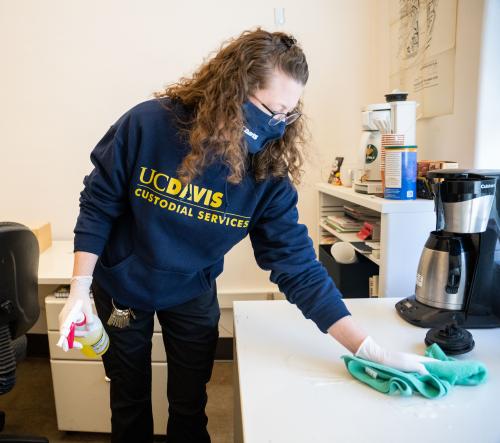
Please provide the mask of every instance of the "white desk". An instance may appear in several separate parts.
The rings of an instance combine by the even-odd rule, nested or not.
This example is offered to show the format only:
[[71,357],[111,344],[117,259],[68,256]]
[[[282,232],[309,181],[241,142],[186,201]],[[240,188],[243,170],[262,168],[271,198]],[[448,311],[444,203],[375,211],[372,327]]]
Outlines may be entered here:
[[39,285],[52,285],[69,284],[73,270],[73,241],[53,241],[51,247],[40,254],[38,274],[38,281]]
[[[330,443],[337,442],[410,443],[415,442],[500,443],[500,419],[498,415],[500,394],[500,329],[488,330],[472,330],[476,345],[475,349],[462,358],[482,360],[487,366],[490,374],[487,383],[474,387],[454,387],[446,397],[436,400],[428,400],[419,396],[404,398],[384,395],[355,380],[347,371],[340,356],[348,353],[329,336],[321,333],[311,321],[306,321],[296,307],[284,301],[265,302],[243,302],[234,302],[235,338],[235,442],[256,443]],[[423,353],[425,330],[410,325],[399,318],[394,308],[396,299],[349,299],[346,303],[354,317],[380,344],[395,350]]]
[[[46,296],[52,294],[59,285],[70,284],[73,268],[73,240],[53,241],[51,247],[40,254],[38,274],[39,294],[39,301],[42,312],[38,320],[29,332],[45,334],[47,330],[46,316],[44,312],[45,307],[44,303]],[[233,332],[232,303],[236,300],[267,300],[280,296],[279,288],[269,281],[262,283],[260,278],[256,281],[254,286],[243,289],[235,288],[230,279],[224,278],[224,272],[217,280],[217,288],[219,303],[221,309],[220,332],[221,337],[232,337]],[[229,266],[228,273],[235,272],[234,266]]]
[[[38,274],[38,281],[39,285],[52,285],[69,284],[73,270],[73,240],[65,240],[63,241],[53,241],[51,247],[40,254]],[[242,291],[234,287],[234,285],[226,281],[223,273],[217,279],[217,287],[219,293],[241,294],[241,295],[257,293],[274,293],[279,291],[276,285],[269,281],[261,282],[260,276],[256,281],[254,286],[246,288]],[[225,268],[231,268],[231,263],[227,263]],[[230,273],[238,271],[233,269],[229,269]]]
[[41,313],[37,321],[28,332],[32,334],[47,334],[47,326],[45,310],[45,298],[56,290],[59,285],[64,284],[69,284],[72,275],[73,267],[73,241],[53,241],[51,246],[40,254],[38,272],[38,294]]

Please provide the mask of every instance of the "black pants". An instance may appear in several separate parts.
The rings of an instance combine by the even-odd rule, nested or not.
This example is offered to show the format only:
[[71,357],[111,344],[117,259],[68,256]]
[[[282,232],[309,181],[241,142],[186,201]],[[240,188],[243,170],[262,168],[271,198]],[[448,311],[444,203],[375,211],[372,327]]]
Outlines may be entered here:
[[[207,400],[206,385],[211,377],[218,334],[218,323],[220,314],[214,281],[213,289],[186,303],[156,313],[162,328],[162,334],[167,356],[168,377],[167,382],[168,412],[167,443],[200,443],[211,442],[206,426],[208,421],[205,411]],[[110,379],[110,403],[111,411],[112,443],[148,443],[153,441],[153,424],[151,394],[151,356],[154,313],[135,310],[136,319],[131,318],[128,328],[117,328],[106,324],[112,310],[111,299],[94,281],[92,287],[97,313],[110,337],[110,346],[103,359],[106,374]],[[127,308],[119,305],[115,302],[117,308]]]

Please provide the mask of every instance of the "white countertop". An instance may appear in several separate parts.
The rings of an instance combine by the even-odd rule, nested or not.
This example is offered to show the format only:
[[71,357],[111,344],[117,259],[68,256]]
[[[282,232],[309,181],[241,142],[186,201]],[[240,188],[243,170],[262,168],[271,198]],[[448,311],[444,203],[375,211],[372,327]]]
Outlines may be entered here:
[[[305,443],[362,442],[407,443],[460,442],[500,443],[500,330],[471,330],[476,343],[475,350],[459,358],[476,359],[485,363],[489,371],[489,379],[485,384],[474,387],[455,386],[445,398],[431,400],[415,395],[411,397],[395,397],[382,394],[357,381],[348,373],[340,356],[348,352],[327,334],[322,334],[312,322],[305,319],[297,308],[286,301],[234,302],[235,329],[238,372],[242,424],[245,443]],[[406,323],[398,316],[394,308],[397,299],[346,299],[346,303],[357,322],[382,345],[391,349],[422,354],[425,349],[424,339],[426,330]]]
[[324,182],[318,182],[315,187],[320,191],[341,199],[366,207],[378,212],[385,213],[402,213],[425,212],[434,212],[434,201],[425,199],[405,200],[394,200],[356,192],[353,187],[339,186],[334,185]]
[[69,284],[73,270],[73,241],[53,241],[51,246],[40,254],[38,273],[38,284]]

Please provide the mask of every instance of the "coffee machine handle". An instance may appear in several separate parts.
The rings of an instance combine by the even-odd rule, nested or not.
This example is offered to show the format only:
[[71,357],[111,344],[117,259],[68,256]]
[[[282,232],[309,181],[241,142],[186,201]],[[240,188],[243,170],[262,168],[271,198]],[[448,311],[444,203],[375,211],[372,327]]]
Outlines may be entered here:
[[448,274],[447,281],[446,289],[445,289],[448,294],[456,294],[459,288],[461,277],[462,268],[461,249],[461,243],[456,239],[451,238],[450,241],[449,264]]
[[431,188],[433,192],[433,197],[435,205],[436,221],[436,230],[439,231],[443,229],[445,225],[444,220],[444,210],[440,192],[440,183],[435,179],[431,184]]

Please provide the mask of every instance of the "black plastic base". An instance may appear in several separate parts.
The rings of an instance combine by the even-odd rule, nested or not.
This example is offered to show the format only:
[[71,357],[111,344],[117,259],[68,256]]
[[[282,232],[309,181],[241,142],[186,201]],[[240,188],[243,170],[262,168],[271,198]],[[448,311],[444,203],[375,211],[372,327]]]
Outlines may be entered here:
[[426,335],[425,340],[426,345],[429,346],[435,343],[448,355],[457,355],[469,352],[474,348],[475,344],[471,333],[465,329],[456,326],[456,324],[449,324],[440,329],[436,328],[429,329]]
[[431,307],[423,304],[417,301],[414,295],[396,303],[395,307],[398,313],[403,319],[412,324],[424,328],[441,328],[445,325],[456,321],[457,325],[463,327],[471,329],[494,328],[500,327],[500,318],[493,315],[465,315],[465,311],[455,311]]

